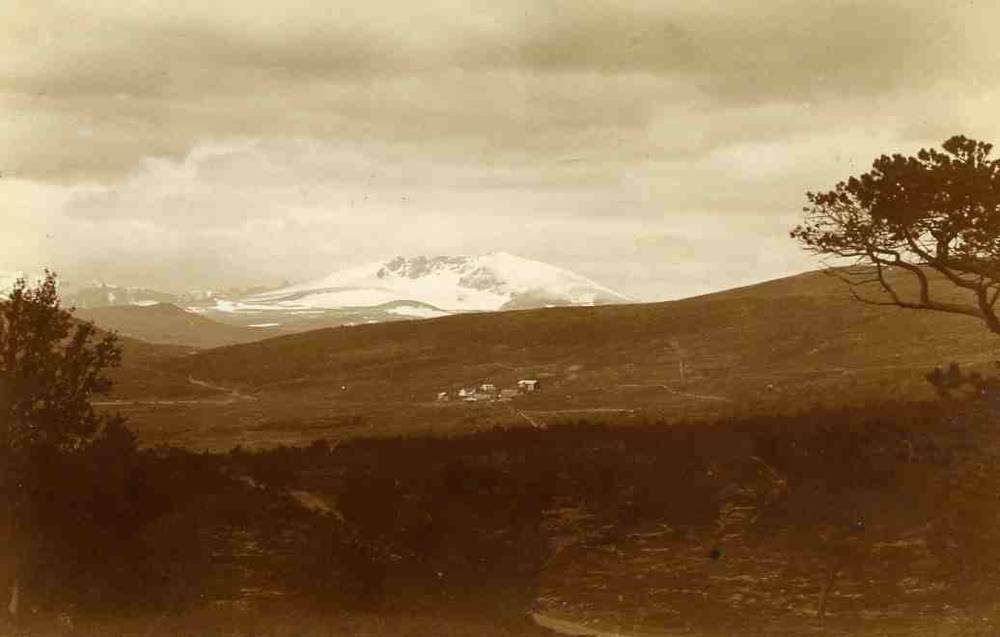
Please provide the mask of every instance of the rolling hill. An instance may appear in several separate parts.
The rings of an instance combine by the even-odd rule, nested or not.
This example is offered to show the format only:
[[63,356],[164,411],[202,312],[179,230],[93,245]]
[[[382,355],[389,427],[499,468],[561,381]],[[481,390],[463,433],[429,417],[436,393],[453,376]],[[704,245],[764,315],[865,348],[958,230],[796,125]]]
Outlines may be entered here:
[[547,378],[560,391],[619,391],[636,383],[682,383],[693,387],[723,393],[728,389],[755,386],[792,377],[881,369],[907,369],[961,360],[987,360],[990,346],[1000,343],[971,318],[859,304],[838,281],[815,272],[743,288],[673,302],[582,308],[573,307],[455,316],[423,321],[324,329],[204,352],[184,359],[183,368],[193,374],[262,392],[295,386],[296,392],[346,381],[370,385],[380,395],[399,397],[488,380],[504,383],[526,376]]
[[[139,398],[144,400],[155,399],[159,400],[177,398],[198,400],[216,395],[220,392],[190,382],[186,375],[172,368],[169,362],[181,357],[189,355],[193,350],[189,347],[176,345],[154,344],[137,339],[119,335],[119,342],[122,347],[122,359],[120,367],[111,371],[110,375],[114,382],[113,393],[110,401],[128,400]],[[107,399],[99,399],[99,402],[107,402]]]
[[209,348],[259,340],[274,335],[275,331],[265,327],[234,326],[221,323],[168,303],[159,303],[151,305],[126,305],[76,309],[74,315],[79,318],[92,321],[102,328],[116,331],[123,335],[143,340],[149,343],[176,345],[192,348]]
[[[857,303],[839,281],[815,272],[704,296],[665,303],[560,308],[458,315],[434,319],[324,329],[213,349],[164,360],[162,368],[176,378],[191,378],[236,390],[253,399],[226,405],[224,418],[213,405],[197,406],[183,413],[188,422],[186,442],[195,442],[216,427],[216,439],[247,443],[266,439],[287,441],[356,433],[389,433],[424,429],[463,431],[517,423],[546,423],[558,418],[647,418],[670,420],[716,417],[744,413],[797,411],[818,404],[847,404],[933,396],[923,375],[934,366],[954,361],[983,366],[996,358],[998,340],[972,318]],[[542,379],[545,390],[504,404],[435,403],[435,394],[485,382],[508,387],[523,377]],[[165,415],[156,416],[158,431],[166,431]]]

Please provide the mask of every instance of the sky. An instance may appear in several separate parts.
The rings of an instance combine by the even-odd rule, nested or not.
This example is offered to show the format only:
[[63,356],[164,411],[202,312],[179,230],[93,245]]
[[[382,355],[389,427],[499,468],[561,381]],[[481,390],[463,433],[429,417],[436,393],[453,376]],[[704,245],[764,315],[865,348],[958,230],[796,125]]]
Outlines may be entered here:
[[877,155],[936,146],[953,134],[1000,141],[999,9],[994,2],[787,0],[722,1],[456,0],[338,2],[229,0],[215,2],[3,0],[0,4],[0,223],[0,271],[55,269],[70,283],[94,279],[171,291],[271,284],[319,277],[344,267],[400,255],[460,255],[503,250],[574,270],[643,301],[677,298],[764,280],[819,266],[788,238],[810,192],[866,170]]

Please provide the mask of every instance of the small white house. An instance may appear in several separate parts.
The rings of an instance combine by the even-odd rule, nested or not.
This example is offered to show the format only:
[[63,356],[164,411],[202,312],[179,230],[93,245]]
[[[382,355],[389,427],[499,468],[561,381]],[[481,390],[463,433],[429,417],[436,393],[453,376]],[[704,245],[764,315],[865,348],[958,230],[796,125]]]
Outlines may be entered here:
[[437,401],[449,401],[450,399],[448,392],[444,391],[442,392],[438,392],[437,397]]
[[523,393],[531,392],[536,391],[540,389],[540,385],[538,380],[532,379],[525,379],[517,381],[517,386],[519,390]]
[[483,383],[479,389],[479,393],[486,394],[497,394],[497,389],[494,383]]

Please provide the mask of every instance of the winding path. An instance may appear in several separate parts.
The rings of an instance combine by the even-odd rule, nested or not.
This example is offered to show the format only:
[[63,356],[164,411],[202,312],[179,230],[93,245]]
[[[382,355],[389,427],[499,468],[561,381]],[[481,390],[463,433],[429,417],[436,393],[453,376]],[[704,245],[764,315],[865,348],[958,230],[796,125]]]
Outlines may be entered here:
[[723,396],[719,396],[703,394],[695,394],[676,390],[666,384],[652,383],[645,384],[639,383],[622,384],[621,387],[653,388],[662,389],[673,395],[694,399],[724,402],[733,402],[732,399]]
[[583,624],[533,611],[529,616],[535,624],[559,634],[580,637],[677,637],[677,633],[656,632],[650,631],[624,632],[617,630],[608,630]]
[[175,399],[125,400],[95,401],[90,404],[97,406],[157,405],[226,405],[241,401],[258,401],[257,397],[242,393],[238,389],[219,386],[206,381],[196,379],[189,376],[186,381],[197,386],[222,392],[228,395],[224,398],[186,399]]
[[234,402],[238,400],[256,401],[257,397],[250,395],[241,393],[237,388],[229,388],[207,382],[208,381],[199,380],[190,376],[186,379],[191,383],[195,385],[223,392],[228,393],[233,400],[230,402]]

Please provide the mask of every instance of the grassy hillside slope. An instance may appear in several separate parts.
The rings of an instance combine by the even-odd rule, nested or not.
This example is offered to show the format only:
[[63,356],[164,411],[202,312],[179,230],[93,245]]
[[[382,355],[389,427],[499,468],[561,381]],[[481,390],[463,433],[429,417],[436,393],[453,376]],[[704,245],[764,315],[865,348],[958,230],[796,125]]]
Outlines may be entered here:
[[77,309],[74,313],[79,318],[92,321],[102,328],[116,331],[121,334],[143,340],[150,343],[178,345],[200,348],[209,348],[248,342],[270,337],[275,334],[267,328],[227,325],[187,311],[168,302],[150,306],[113,306]]
[[114,381],[112,400],[127,400],[135,398],[148,398],[167,399],[181,397],[187,399],[196,399],[216,395],[218,391],[191,383],[185,375],[169,366],[167,362],[179,357],[189,355],[193,350],[189,347],[148,343],[143,341],[125,336],[118,336],[123,352],[121,367],[111,371],[111,376]]
[[[636,419],[716,418],[743,414],[793,412],[813,407],[928,398],[932,393],[923,376],[932,367],[954,361],[984,365],[997,358],[998,339],[972,318],[860,304],[840,282],[821,273],[809,273],[757,285],[674,302],[581,308],[562,308],[453,316],[437,319],[324,329],[209,350],[164,360],[159,368],[175,380],[191,378],[239,391],[223,404],[192,404],[171,408],[138,408],[129,417],[149,441],[226,448],[237,443],[247,445],[301,442],[316,438],[426,431],[461,432],[582,418],[621,422]],[[437,392],[488,381],[504,387],[521,378],[541,378],[545,389],[536,395],[491,405],[433,402]]]
[[899,370],[909,371],[951,361],[988,361],[999,341],[971,318],[860,304],[851,298],[842,284],[818,272],[676,302],[588,308],[565,308],[457,316],[431,320],[321,330],[203,352],[178,362],[180,368],[196,376],[261,392],[307,393],[349,384],[357,397],[424,401],[438,391],[487,380],[503,385],[525,376],[546,379],[546,392],[582,397],[592,392],[625,396],[664,384],[670,390],[734,399],[766,391],[799,396],[816,384],[863,390],[869,379],[879,379],[878,392],[896,392],[900,386],[880,384]]

